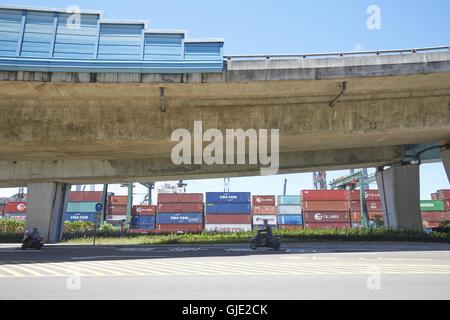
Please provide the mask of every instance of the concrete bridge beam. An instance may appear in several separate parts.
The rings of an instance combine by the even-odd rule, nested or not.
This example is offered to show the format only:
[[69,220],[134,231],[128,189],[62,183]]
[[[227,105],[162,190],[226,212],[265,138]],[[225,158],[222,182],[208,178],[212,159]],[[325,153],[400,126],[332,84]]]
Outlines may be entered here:
[[386,170],[377,172],[377,181],[381,196],[382,205],[385,217],[385,226],[393,228],[404,228],[414,230],[423,230],[422,218],[420,208],[420,166],[416,165],[409,165],[407,166],[392,166]]
[[450,148],[446,148],[441,151],[441,157],[443,164],[444,167],[446,171],[449,182],[450,182]]
[[52,243],[58,242],[62,240],[63,230],[63,213],[65,205],[70,189],[69,185],[62,183],[30,183],[28,186],[28,203],[26,223],[26,230],[30,231],[34,228],[38,229],[44,239],[45,242]]

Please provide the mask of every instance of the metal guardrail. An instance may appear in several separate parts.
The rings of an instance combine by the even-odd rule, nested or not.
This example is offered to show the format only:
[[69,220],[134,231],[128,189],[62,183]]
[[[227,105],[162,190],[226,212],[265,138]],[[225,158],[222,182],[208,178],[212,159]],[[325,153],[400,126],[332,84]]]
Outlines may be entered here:
[[363,51],[345,52],[336,52],[322,53],[300,54],[266,54],[244,55],[234,55],[224,56],[224,61],[241,60],[266,59],[282,59],[289,58],[293,59],[304,58],[304,59],[312,57],[335,57],[358,56],[376,55],[391,54],[413,54],[421,52],[443,51],[444,50],[450,51],[450,45],[446,46],[428,47],[423,48],[384,50]]

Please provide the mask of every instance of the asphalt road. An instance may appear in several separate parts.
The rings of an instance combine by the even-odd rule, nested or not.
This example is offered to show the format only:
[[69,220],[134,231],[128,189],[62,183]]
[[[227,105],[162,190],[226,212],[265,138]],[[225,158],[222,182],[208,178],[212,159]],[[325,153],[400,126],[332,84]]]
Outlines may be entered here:
[[276,299],[290,300],[296,299],[450,299],[450,244],[395,243],[309,243],[285,246],[278,252],[263,248],[253,253],[246,245],[205,246],[201,245],[148,246],[75,246],[63,245],[47,246],[41,251],[21,251],[18,245],[0,245],[0,299],[207,299]]

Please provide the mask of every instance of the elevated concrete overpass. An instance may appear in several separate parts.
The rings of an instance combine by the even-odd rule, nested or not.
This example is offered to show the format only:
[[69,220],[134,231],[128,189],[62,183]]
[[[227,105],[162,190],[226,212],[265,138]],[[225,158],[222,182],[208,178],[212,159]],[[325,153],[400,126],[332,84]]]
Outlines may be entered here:
[[[58,240],[60,233],[65,194],[69,184],[131,182],[255,175],[259,175],[261,165],[175,165],[171,160],[171,152],[176,143],[171,142],[171,134],[181,127],[193,131],[194,121],[201,121],[204,129],[214,128],[224,132],[228,129],[278,129],[280,134],[280,173],[288,173],[349,168],[393,166],[379,176],[379,188],[388,191],[383,200],[383,206],[393,226],[420,228],[418,164],[422,161],[437,161],[442,157],[446,170],[450,172],[450,52],[447,46],[430,50],[407,50],[359,54],[327,54],[323,56],[255,56],[221,57],[223,41],[215,40],[184,41],[179,32],[146,31],[144,23],[128,24],[126,30],[142,31],[142,37],[134,36],[142,51],[138,61],[104,60],[110,49],[102,41],[102,30],[121,32],[123,23],[111,26],[111,22],[102,21],[97,13],[88,13],[88,21],[97,21],[97,42],[92,60],[55,58],[61,12],[51,11],[49,23],[53,22],[54,42],[48,58],[29,58],[23,50],[29,13],[24,10],[17,52],[10,51],[13,57],[0,57],[0,186],[7,187],[28,185],[30,201],[27,225],[42,228],[48,240]],[[163,62],[155,60],[152,45],[162,34],[174,36],[184,51],[174,65],[170,60]],[[7,9],[15,12],[11,21],[21,16],[16,9]],[[252,152],[247,148],[245,152],[250,157]]]

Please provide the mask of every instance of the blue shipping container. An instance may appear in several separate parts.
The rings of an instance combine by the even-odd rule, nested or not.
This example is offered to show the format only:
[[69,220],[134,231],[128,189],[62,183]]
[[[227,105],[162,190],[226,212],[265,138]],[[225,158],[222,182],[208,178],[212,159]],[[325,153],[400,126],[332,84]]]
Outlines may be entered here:
[[149,215],[151,216],[132,216],[131,219],[131,226],[132,228],[143,229],[154,229],[155,227],[155,219],[154,215]]
[[203,222],[203,214],[201,213],[158,213],[156,218],[157,224],[202,224]]
[[278,196],[278,205],[301,205],[301,196],[291,195],[288,195],[284,196]]
[[278,218],[278,223],[281,225],[301,225],[303,224],[303,220],[301,215],[280,215]]
[[251,204],[249,203],[207,203],[206,206],[206,214],[250,214],[251,212]]
[[209,203],[250,203],[251,199],[251,194],[246,192],[231,192],[227,193],[221,192],[207,192],[206,195],[206,202]]
[[65,221],[74,222],[80,221],[83,222],[95,222],[96,220],[96,213],[91,213],[65,213]]

